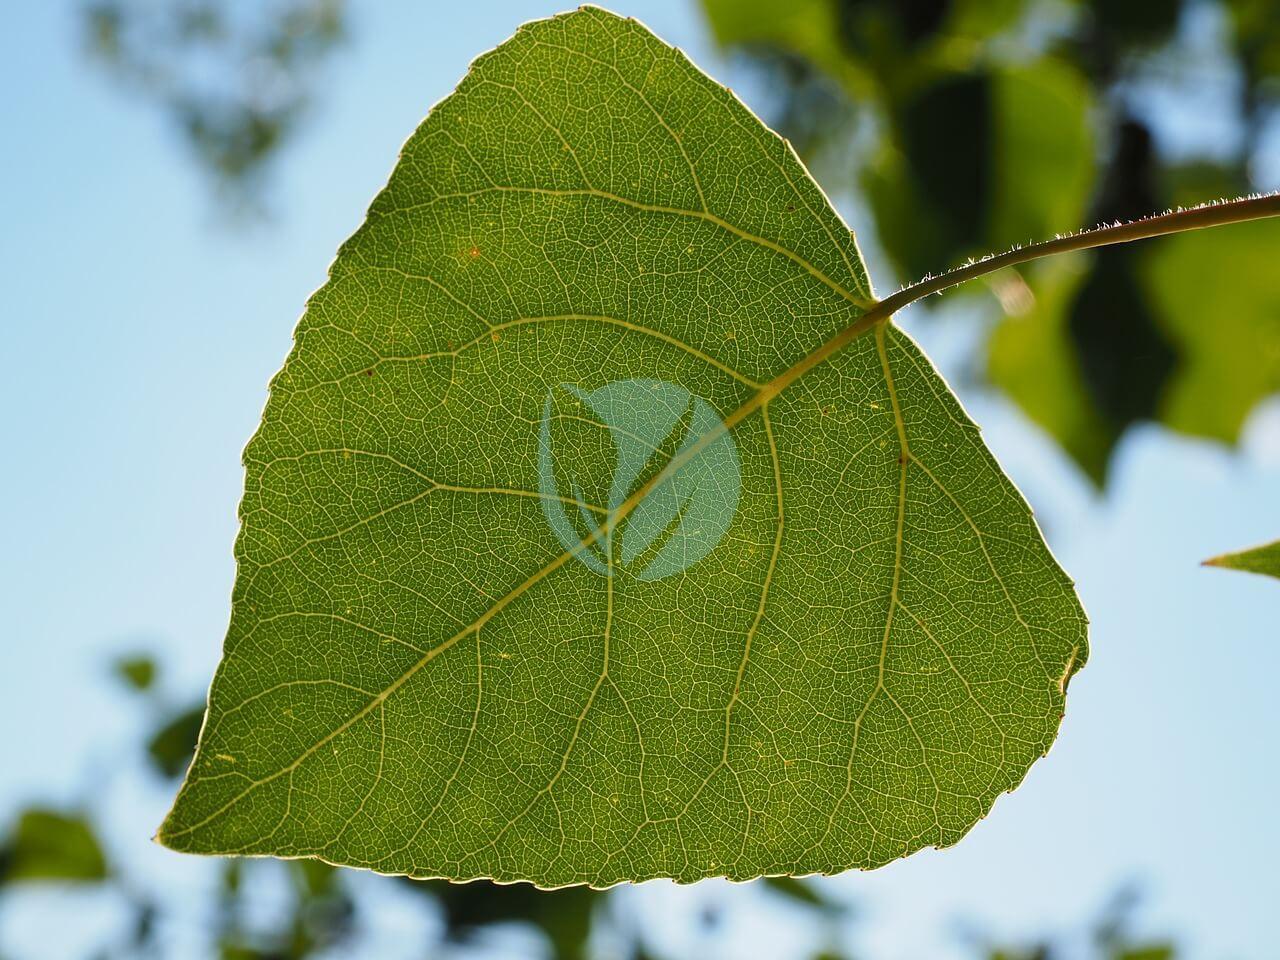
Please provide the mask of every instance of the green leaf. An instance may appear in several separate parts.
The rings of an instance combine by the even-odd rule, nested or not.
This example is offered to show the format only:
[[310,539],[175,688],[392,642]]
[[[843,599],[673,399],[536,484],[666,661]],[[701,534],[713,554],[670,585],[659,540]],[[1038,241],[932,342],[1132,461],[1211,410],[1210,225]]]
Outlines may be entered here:
[[1274,222],[1257,221],[1219,230],[1176,235],[1153,245],[1143,280],[1162,326],[1180,355],[1180,362],[1161,400],[1160,419],[1174,430],[1234,444],[1250,412],[1262,400],[1280,391],[1280,286],[1267,280],[1274,273],[1280,235]]
[[[994,329],[988,344],[988,376],[1056,440],[1096,483],[1102,484],[1112,448],[1130,423],[1151,419],[1184,434],[1235,443],[1251,410],[1262,400],[1280,390],[1280,292],[1271,284],[1246,279],[1267,276],[1275,256],[1276,225],[1260,221],[1164,238],[1148,247],[1101,252],[1094,257],[1045,262],[1029,278],[1036,302],[1026,314],[1006,316]],[[1084,373],[1086,360],[1098,370],[1091,378]]]
[[176,777],[186,769],[192,757],[204,715],[204,705],[197,705],[167,718],[147,742],[148,757],[155,769],[165,777]]
[[146,655],[138,654],[123,656],[117,659],[113,665],[114,672],[119,679],[134,691],[143,692],[149,690],[153,685],[158,671],[154,659]]
[[1113,960],[1174,960],[1177,952],[1173,944],[1160,943],[1123,949],[1113,954]]
[[[798,57],[837,84],[858,113],[878,112],[883,129],[878,148],[861,165],[861,184],[875,216],[879,242],[904,275],[915,277],[953,267],[965,259],[1080,227],[1094,180],[1094,150],[1089,116],[1093,101],[1084,76],[1064,60],[1052,57],[1004,66],[979,53],[1025,11],[1020,0],[951,3],[919,12],[891,2],[850,6],[822,0],[782,4],[761,0],[702,0],[716,38],[722,45]],[[858,144],[842,142],[833,150],[846,157]],[[831,131],[838,128],[824,118],[817,122]]]
[[848,911],[848,904],[842,901],[830,899],[819,889],[811,883],[785,875],[765,877],[761,882],[768,891],[796,905],[829,913],[833,915],[838,915]]
[[483,882],[460,884],[411,882],[435,898],[442,909],[447,938],[463,943],[491,925],[520,922],[536,926],[551,943],[553,956],[560,960],[576,960],[589,956],[588,943],[596,908],[605,896],[582,886],[555,891],[541,891],[527,885],[502,885]]
[[[411,876],[566,884],[814,873],[877,866],[926,846],[956,843],[1050,746],[1061,720],[1067,683],[1086,658],[1086,621],[1069,581],[1050,556],[1028,509],[945,384],[909,338],[891,325],[858,324],[872,297],[854,239],[792,152],[727,91],[635,22],[590,8],[529,25],[481,59],[408,141],[388,184],[312,299],[249,448],[231,623],[196,757],[158,839],[183,852],[304,856]],[[671,542],[686,559],[646,579]],[[646,519],[651,528],[628,558],[628,525]],[[721,535],[707,487],[733,509]],[[561,516],[581,539],[569,549],[549,517]],[[630,457],[647,443],[655,449],[636,475]],[[610,384],[651,384],[589,401]]]
[[953,67],[958,60],[980,57],[984,47],[1026,13],[1027,0],[959,0],[913,8],[891,0],[852,5],[838,0],[792,0],[784,5],[771,0],[701,0],[713,34],[718,43],[759,53],[771,52],[804,59],[843,86],[856,104],[883,94],[917,77]]
[[85,817],[42,808],[29,808],[21,813],[0,847],[0,885],[19,882],[42,881],[96,882],[105,879],[108,872],[104,854],[92,826]]
[[851,87],[870,87],[870,78],[864,79],[857,61],[850,59],[841,43],[840,14],[831,0],[798,0],[785,4],[774,3],[769,0],[703,0],[703,6],[716,41],[725,46],[764,47],[805,57],[832,77]]
[[1280,540],[1243,551],[1224,554],[1204,561],[1205,565],[1213,566],[1272,576],[1280,579]]
[[1046,260],[1033,273],[1028,309],[1007,315],[994,327],[987,343],[987,377],[1017,403],[1029,418],[1047,431],[1087,474],[1101,485],[1118,431],[1091,400],[1069,328],[1071,306],[1088,277],[1090,256],[1078,254]]
[[1083,77],[1063,62],[1044,60],[1030,65],[982,69],[960,74],[948,74],[890,104],[895,137],[887,138],[863,174],[862,183],[875,216],[879,237],[889,255],[908,278],[955,267],[964,259],[1076,229],[1084,217],[1094,174],[1093,149],[1089,123],[1090,95]]
[[[856,169],[884,251],[906,278],[943,270],[965,259],[1099,222],[1134,219],[1165,207],[1196,204],[1253,190],[1240,157],[1166,166],[1146,125],[1120,111],[1105,121],[1104,152],[1097,155],[1091,132],[1098,122],[1095,100],[1114,94],[1115,72],[1087,52],[1099,27],[1137,57],[1166,42],[1177,17],[1177,0],[1140,11],[1098,1],[1069,42],[1052,43],[1044,54],[1020,41],[1035,19],[1034,8],[1015,0],[915,5],[876,0],[850,5],[824,0],[779,4],[761,0],[702,0],[716,40],[781,69],[768,76],[784,129],[793,130],[819,163],[835,156]],[[1182,236],[1142,248],[1114,250],[1082,262],[1093,266],[1071,279],[1052,269],[1044,290],[1039,269],[990,278],[1010,316],[996,329],[987,364],[994,383],[1052,435],[1098,485],[1104,483],[1111,450],[1133,424],[1154,421],[1186,433],[1233,443],[1257,401],[1280,390],[1280,313],[1275,286],[1246,279],[1267,276],[1274,256],[1274,231],[1259,223],[1224,234]],[[1277,61],[1269,6],[1246,1],[1227,6],[1249,88]],[[841,89],[861,125],[855,137],[815,90]],[[1039,302],[1024,320],[1030,294]]]

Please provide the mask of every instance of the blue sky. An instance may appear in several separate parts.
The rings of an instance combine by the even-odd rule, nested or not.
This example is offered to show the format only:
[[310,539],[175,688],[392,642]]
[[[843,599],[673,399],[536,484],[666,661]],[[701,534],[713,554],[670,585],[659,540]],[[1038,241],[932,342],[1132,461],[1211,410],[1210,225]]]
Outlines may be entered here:
[[[105,678],[112,652],[151,646],[161,654],[175,703],[200,694],[213,672],[228,614],[241,448],[251,434],[303,303],[390,170],[399,146],[433,103],[450,91],[473,56],[506,38],[520,21],[559,10],[555,3],[478,1],[449,6],[389,2],[358,6],[352,39],[328,72],[320,106],[279,167],[270,222],[235,230],[214,214],[206,186],[157,115],[111,88],[81,57],[73,2],[26,3],[11,11],[0,42],[3,123],[0,318],[0,410],[4,410],[0,592],[7,624],[0,650],[0,722],[4,726],[0,816],[31,800],[106,799],[112,854],[168,882],[175,897],[208,881],[202,864],[149,843],[169,797],[136,776],[121,748],[136,739],[143,717]],[[1003,402],[961,384],[961,394],[997,455],[1030,498],[1061,561],[1076,579],[1093,624],[1091,663],[1073,682],[1063,734],[1046,760],[955,849],[923,853],[882,870],[824,881],[859,904],[856,941],[881,960],[943,955],[961,920],[1008,934],[1071,928],[1131,878],[1149,892],[1145,923],[1187,936],[1196,957],[1274,957],[1274,865],[1280,857],[1273,736],[1280,722],[1274,679],[1280,672],[1280,585],[1197,566],[1202,557],[1280,534],[1280,401],[1257,412],[1239,453],[1144,428],[1126,438],[1106,496],[1095,496],[1057,451]],[[77,926],[111,925],[112,907],[42,893],[0,912],[0,951],[17,956],[76,956]],[[708,896],[734,907],[735,931],[706,950],[711,956],[752,957],[762,941],[790,945],[785,916],[748,909],[752,892],[712,883],[685,890],[652,883],[631,894],[643,916],[684,916]],[[724,80],[744,81],[713,51],[695,3],[613,0]],[[959,317],[905,323],[947,370],[963,362],[971,326]],[[1175,103],[1161,106],[1174,137],[1197,120]],[[387,932],[414,921],[388,904]],[[686,938],[687,925],[669,923],[663,936]],[[856,204],[835,197],[857,227]],[[872,257],[882,294],[892,286]],[[59,922],[75,902],[78,924]]]

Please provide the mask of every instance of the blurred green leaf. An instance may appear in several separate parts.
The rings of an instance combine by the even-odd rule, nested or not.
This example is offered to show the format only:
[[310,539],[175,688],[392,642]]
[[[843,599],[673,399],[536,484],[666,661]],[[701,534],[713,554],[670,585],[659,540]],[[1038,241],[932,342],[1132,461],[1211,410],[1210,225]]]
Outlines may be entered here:
[[1165,943],[1123,948],[1111,954],[1108,960],[1174,960],[1177,954],[1174,944]]
[[702,4],[717,43],[767,58],[780,53],[805,59],[839,84],[859,109],[880,100],[893,100],[905,92],[918,78],[971,68],[982,58],[986,45],[1021,18],[1028,6],[1026,0],[798,0],[782,4],[771,0],[703,0]]
[[999,122],[993,101],[994,78],[985,72],[949,75],[911,95],[897,107],[894,121],[898,137],[886,138],[874,161],[862,173],[862,186],[876,218],[881,243],[901,273],[913,278],[953,266],[980,245],[988,232],[988,213],[995,181],[987,172],[993,169],[994,132]]
[[801,56],[850,90],[868,94],[874,81],[856,60],[849,57],[841,41],[840,11],[832,0],[790,0],[784,4],[773,0],[702,0],[715,39],[723,46],[747,48],[759,53],[784,53]]
[[[1086,79],[1065,60],[1044,57],[1031,62],[998,64],[980,54],[1002,28],[1018,20],[1026,5],[1016,0],[1000,3],[894,3],[811,0],[798,4],[776,4],[759,0],[703,0],[715,36],[722,45],[763,52],[781,50],[804,58],[842,86],[854,109],[880,114],[884,135],[863,166],[861,183],[875,215],[880,242],[907,280],[954,266],[963,260],[1079,227],[1086,211],[1094,174],[1094,154],[1089,115],[1094,106]],[[783,130],[799,121],[783,117]],[[937,42],[921,47],[926,36]]]
[[1032,420],[1043,426],[1098,486],[1104,484],[1111,451],[1125,429],[1136,422],[1155,418],[1176,364],[1175,354],[1153,313],[1134,266],[1143,263],[1148,251],[1140,248],[1080,257],[1068,263],[1045,263],[1029,273],[1032,307],[1024,315],[1009,314],[992,332],[986,351],[989,380],[1008,394]]
[[531,924],[541,930],[553,947],[553,956],[560,960],[579,960],[588,956],[587,944],[596,905],[606,897],[606,893],[581,886],[548,891],[525,884],[504,885],[481,881],[459,884],[445,882],[408,880],[413,884],[430,893],[442,906],[448,936],[455,940],[465,940],[488,925],[511,922]]
[[1234,444],[1250,412],[1264,399],[1280,391],[1280,287],[1260,280],[1272,273],[1280,240],[1280,226],[1264,221],[1165,238],[1147,245],[1041,264],[1027,275],[1034,302],[1026,312],[1008,314],[994,329],[987,345],[987,376],[1046,430],[1096,483],[1102,484],[1112,447],[1129,424],[1150,419],[1185,434]]
[[843,901],[830,899],[814,884],[801,879],[787,876],[764,877],[761,882],[767,890],[774,894],[800,905],[834,913],[844,912],[848,907]]
[[1271,576],[1280,578],[1280,540],[1243,551],[1219,555],[1203,562],[1207,565]]
[[1142,278],[1160,324],[1174,345],[1180,360],[1161,399],[1159,417],[1171,428],[1187,434],[1234,443],[1248,415],[1261,400],[1280,391],[1280,284],[1274,282],[1280,257],[1280,224],[1268,220],[1211,231],[1183,234],[1152,243]]
[[1245,79],[1241,92],[1248,119],[1256,125],[1267,108],[1274,108],[1280,100],[1280,83],[1276,82],[1280,75],[1280,19],[1277,15],[1277,0],[1226,0],[1225,7],[1229,17],[1233,45],[1242,67]]
[[1050,434],[1090,477],[1101,483],[1117,432],[1090,398],[1069,329],[1071,308],[1092,267],[1088,255],[1071,255],[1040,263],[1031,274],[1031,286],[1021,296],[1026,298],[993,329],[987,344],[987,377],[1020,406],[1029,418]]
[[91,59],[127,90],[148,101],[178,128],[199,166],[241,200],[253,199],[268,163],[296,133],[311,104],[320,69],[345,37],[345,0],[265,0],[249,5],[216,0],[177,3],[142,0],[86,0],[82,5],[84,42]]
[[1166,40],[1176,27],[1183,5],[1181,0],[1127,0],[1121,3],[1114,0],[1084,0],[1083,4],[1091,21],[1091,26],[1097,35],[1106,38],[1107,42],[1120,46],[1152,46]]
[[991,68],[963,74],[951,74],[917,91],[895,108],[897,137],[887,138],[861,176],[883,246],[907,280],[944,270],[968,259],[1078,228],[1086,214],[1094,172],[1092,139],[1087,118],[1092,103],[1084,80],[1064,63],[1045,60],[1026,66]]
[[176,777],[185,771],[193,756],[204,715],[204,705],[189,708],[170,717],[154,732],[147,744],[148,756],[156,770],[166,777]]
[[[1183,171],[1161,156],[1150,129],[1128,111],[1127,85],[1158,78],[1165,85],[1197,82],[1188,57],[1177,57],[1180,0],[1132,4],[1079,0],[1073,16],[1048,29],[1024,4],[892,3],[869,0],[812,0],[804,7],[704,0],[718,41],[761,57],[782,49],[837,81],[859,116],[875,118],[853,137],[827,124],[843,144],[822,144],[824,152],[853,155],[881,245],[905,280],[938,272],[972,257],[1101,222],[1142,217],[1168,206],[1249,192],[1248,163],[1270,110],[1280,103],[1280,23],[1273,0],[1226,0],[1224,7],[1244,79],[1240,92],[1246,133],[1238,149],[1214,143],[1216,186],[1202,176],[1196,189],[1174,188]],[[1274,225],[1260,224],[1223,235],[1189,235],[1143,248],[1111,251],[1087,261],[1078,275],[1030,269],[1021,284],[1009,279],[1006,292],[1021,286],[1021,304],[996,330],[986,363],[993,381],[1054,437],[1096,483],[1104,482],[1111,449],[1131,425],[1152,420],[1187,433],[1233,442],[1256,401],[1278,390],[1276,286],[1264,282],[1277,251]],[[812,119],[783,116],[783,127],[810,131],[799,145],[810,147]],[[812,109],[808,98],[783,98],[787,111]]]
[[108,869],[104,853],[91,824],[84,815],[34,807],[21,812],[0,847],[0,885],[34,881],[98,882],[108,878]]
[[157,673],[156,663],[152,657],[145,655],[129,655],[117,659],[113,665],[115,674],[127,685],[133,689],[140,692],[149,690],[153,686]]
[[221,960],[301,960],[315,956],[337,957],[346,955],[342,947],[357,933],[357,905],[348,892],[340,870],[315,859],[289,860],[284,866],[291,896],[264,917],[257,902],[261,889],[257,883],[245,883],[246,875],[258,872],[267,865],[259,861],[230,860],[223,867],[213,932]]

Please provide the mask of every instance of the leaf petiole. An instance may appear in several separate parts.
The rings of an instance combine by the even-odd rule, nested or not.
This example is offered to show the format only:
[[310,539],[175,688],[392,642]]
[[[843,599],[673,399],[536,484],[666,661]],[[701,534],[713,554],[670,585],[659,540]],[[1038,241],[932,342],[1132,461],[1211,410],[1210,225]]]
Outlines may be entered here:
[[986,257],[937,276],[926,277],[902,289],[871,307],[854,326],[866,327],[867,321],[880,322],[901,309],[923,298],[1004,268],[1060,254],[1229,224],[1280,216],[1280,192],[1209,203],[1190,208],[1180,209],[1130,222],[1098,227],[1013,249],[1001,254]]

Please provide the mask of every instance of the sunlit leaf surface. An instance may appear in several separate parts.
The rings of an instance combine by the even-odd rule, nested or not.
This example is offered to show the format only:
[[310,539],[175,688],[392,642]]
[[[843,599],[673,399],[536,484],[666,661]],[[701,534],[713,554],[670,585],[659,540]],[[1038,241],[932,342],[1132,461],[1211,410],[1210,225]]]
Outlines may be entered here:
[[159,839],[179,851],[300,856],[417,876],[607,885],[626,880],[823,872],[872,866],[961,837],[1052,743],[1069,679],[1086,659],[1085,616],[1020,496],[997,467],[946,385],[910,340],[891,326],[873,329],[834,354],[814,353],[860,317],[873,298],[853,238],[791,151],[734,98],[636,22],[592,8],[530,25],[483,58],[410,138],[387,186],[309,304],[247,456],[232,619],[196,757]]

